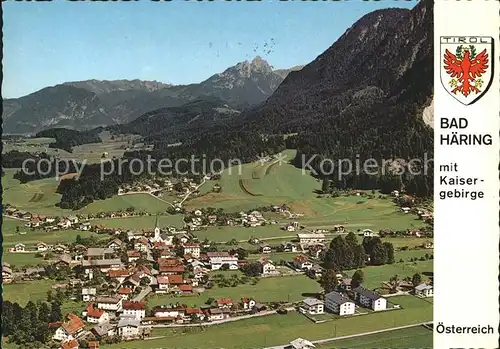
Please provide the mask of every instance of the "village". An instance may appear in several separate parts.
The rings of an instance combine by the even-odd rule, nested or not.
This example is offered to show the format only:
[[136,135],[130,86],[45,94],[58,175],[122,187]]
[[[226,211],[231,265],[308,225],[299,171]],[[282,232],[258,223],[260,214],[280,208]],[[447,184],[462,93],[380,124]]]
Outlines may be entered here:
[[[344,226],[337,225],[331,229],[308,229],[293,219],[301,214],[292,214],[286,205],[273,205],[265,209],[283,215],[290,221],[283,225],[265,219],[263,214],[256,210],[228,215],[208,209],[199,209],[185,213],[184,228],[167,227],[160,228],[156,216],[154,229],[139,231],[107,228],[92,224],[92,216],[78,215],[63,217],[48,217],[21,211],[7,204],[5,214],[26,221],[25,227],[33,230],[55,230],[74,229],[93,232],[105,239],[100,239],[98,245],[87,246],[84,241],[52,245],[41,241],[31,246],[19,243],[6,253],[36,253],[49,258],[51,274],[62,274],[70,282],[59,285],[70,290],[70,298],[87,303],[86,309],[81,314],[67,313],[63,321],[49,324],[54,333],[52,337],[64,349],[79,349],[79,343],[86,342],[89,348],[99,348],[99,343],[113,343],[117,341],[147,338],[154,327],[209,326],[215,324],[246,319],[251,317],[296,311],[316,323],[325,321],[324,316],[346,317],[384,311],[397,311],[400,305],[390,303],[387,297],[364,287],[357,275],[342,273],[335,274],[335,289],[324,290],[319,297],[305,297],[300,301],[263,302],[251,294],[242,294],[238,300],[226,297],[210,299],[201,307],[190,307],[182,300],[198,297],[216,285],[257,282],[262,278],[304,275],[315,280],[321,280],[324,269],[321,265],[321,256],[327,248],[331,236],[348,233]],[[273,246],[255,238],[248,240],[253,249],[236,248],[227,250],[208,240],[200,241],[196,236],[197,231],[212,225],[239,227],[255,227],[268,224],[276,225],[276,231],[295,232],[295,238]],[[2,279],[5,284],[28,280],[48,279],[48,266],[13,270],[7,262],[2,264]],[[402,231],[359,229],[355,233],[361,237],[405,236],[422,239],[421,248],[432,249],[432,232],[424,229]],[[432,297],[432,282],[398,281],[392,292],[398,294],[412,294],[418,297]],[[300,253],[289,260],[274,261],[267,256],[273,252],[295,252]],[[131,210],[95,215],[99,218],[138,214]],[[244,277],[227,278],[223,273],[239,270]],[[163,304],[150,304],[149,300],[159,296],[168,297]],[[414,212],[422,219],[429,219],[423,212]],[[257,259],[247,258],[250,254],[259,255]]]

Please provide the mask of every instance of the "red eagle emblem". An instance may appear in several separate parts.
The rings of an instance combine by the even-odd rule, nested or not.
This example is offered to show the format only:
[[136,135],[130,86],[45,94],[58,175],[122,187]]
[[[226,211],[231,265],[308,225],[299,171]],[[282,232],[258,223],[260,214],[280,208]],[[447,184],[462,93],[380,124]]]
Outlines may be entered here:
[[483,51],[476,55],[474,46],[470,45],[469,47],[458,46],[456,54],[451,53],[448,49],[445,50],[443,63],[445,71],[452,78],[449,83],[452,88],[451,93],[455,94],[460,93],[465,97],[472,93],[478,94],[482,91],[480,89],[484,83],[481,78],[488,68],[488,55],[485,48]]

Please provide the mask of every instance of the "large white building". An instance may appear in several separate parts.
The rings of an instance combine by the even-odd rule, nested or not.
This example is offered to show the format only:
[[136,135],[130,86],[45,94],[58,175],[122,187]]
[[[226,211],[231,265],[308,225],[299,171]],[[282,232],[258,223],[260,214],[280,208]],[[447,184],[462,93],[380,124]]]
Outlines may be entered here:
[[367,289],[362,286],[359,286],[352,290],[355,294],[355,298],[362,306],[370,308],[376,311],[385,310],[387,306],[387,300],[383,297],[377,293],[373,291]]
[[301,245],[308,245],[322,243],[326,241],[325,235],[322,233],[298,233],[297,236],[298,240]]
[[122,307],[122,298],[118,297],[97,297],[96,301],[98,309],[108,310],[113,311],[120,311]]
[[300,312],[313,315],[318,314],[323,314],[324,312],[324,302],[315,298],[305,298],[300,305],[299,310]]
[[144,302],[125,301],[124,303],[123,301],[122,307],[123,315],[127,317],[133,317],[137,319],[141,319],[145,317],[145,307],[146,303]]
[[121,317],[118,323],[117,330],[118,328],[118,335],[124,339],[129,339],[138,337],[139,335],[140,320],[135,318],[136,317]]
[[195,258],[199,258],[201,249],[200,250],[200,245],[196,243],[186,243],[184,244],[183,245],[183,250],[184,254],[190,254]]
[[212,268],[212,270],[217,270],[219,269],[225,264],[229,265],[229,268],[233,270],[238,269],[238,258],[229,254],[228,252],[207,252],[207,256],[209,260],[209,262]]
[[351,301],[351,300],[340,293],[333,291],[326,294],[325,297],[325,307],[330,311],[337,314],[342,315],[340,316],[347,315],[351,315],[355,313],[355,303]]

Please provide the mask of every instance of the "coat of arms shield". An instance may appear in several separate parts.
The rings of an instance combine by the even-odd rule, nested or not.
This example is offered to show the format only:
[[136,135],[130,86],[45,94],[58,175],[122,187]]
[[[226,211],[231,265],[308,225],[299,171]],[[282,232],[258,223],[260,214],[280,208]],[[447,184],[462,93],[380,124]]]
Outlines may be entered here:
[[492,82],[494,57],[493,52],[493,38],[484,36],[441,36],[440,40],[441,54],[440,59],[441,63],[440,70],[440,74],[442,85],[451,96],[464,105],[471,105],[480,99],[488,90]]

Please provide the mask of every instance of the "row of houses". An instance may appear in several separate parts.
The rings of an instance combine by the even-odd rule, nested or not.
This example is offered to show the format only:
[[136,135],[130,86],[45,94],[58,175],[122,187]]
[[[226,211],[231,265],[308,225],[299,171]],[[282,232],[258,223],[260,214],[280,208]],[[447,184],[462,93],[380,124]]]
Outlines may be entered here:
[[357,305],[377,311],[384,310],[387,308],[387,300],[376,292],[367,289],[362,286],[359,286],[351,290],[351,298],[344,293],[333,291],[324,295],[324,301],[314,298],[308,298],[303,300],[299,307],[300,312],[313,315],[322,314],[327,310],[328,311],[343,316],[356,314]]

